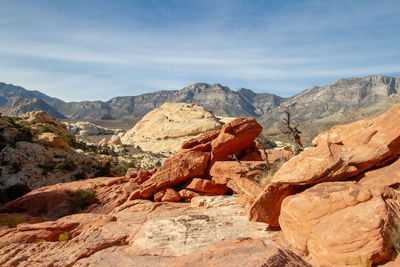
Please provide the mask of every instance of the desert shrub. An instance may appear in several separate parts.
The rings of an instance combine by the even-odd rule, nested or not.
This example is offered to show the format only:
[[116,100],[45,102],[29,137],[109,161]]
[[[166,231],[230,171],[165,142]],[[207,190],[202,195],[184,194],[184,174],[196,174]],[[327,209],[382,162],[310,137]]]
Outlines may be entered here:
[[70,238],[70,234],[67,232],[62,233],[60,234],[58,239],[60,240],[58,241],[64,242],[68,241]]
[[0,129],[0,152],[7,146],[7,142],[4,138],[2,134],[3,130],[4,129]]
[[28,142],[32,142],[33,138],[33,135],[31,131],[28,127],[24,126],[25,125],[16,124],[16,128],[17,128],[19,132],[18,133],[15,137],[14,140],[14,142],[24,141]]
[[75,163],[69,160],[65,161],[60,167],[60,169],[67,171],[72,171],[76,169],[77,167]]
[[271,168],[268,170],[263,171],[263,172],[260,177],[258,182],[264,187],[269,184],[270,184],[272,179],[274,175],[281,167],[286,161],[282,160],[279,161],[271,165]]
[[106,162],[106,164],[104,166],[102,165],[97,166],[97,169],[94,176],[97,177],[102,177],[111,176],[111,164],[110,162]]
[[22,164],[18,162],[14,162],[11,164],[11,168],[14,174],[18,173],[22,168]]
[[79,189],[74,192],[70,191],[66,191],[67,196],[67,200],[70,206],[70,212],[73,213],[78,213],[82,211],[84,209],[92,204],[96,203],[100,203],[97,197],[93,191],[89,189],[85,190],[83,189]]
[[75,136],[71,134],[67,134],[65,137],[65,139],[68,145],[73,148],[77,149],[81,149],[86,152],[90,149],[88,147],[84,142],[78,141],[77,142]]
[[399,255],[400,253],[400,201],[399,203],[400,195],[400,189],[396,189],[395,192],[397,196],[397,199],[387,199],[385,200],[389,207],[390,207],[391,221],[391,227],[389,230],[389,237],[392,244]]
[[46,172],[46,173],[54,170],[54,167],[53,163],[47,163],[43,165],[41,164],[40,164],[37,166],[41,169],[45,172]]
[[87,177],[86,173],[83,171],[81,171],[77,173],[72,176],[75,181],[86,179]]
[[27,185],[22,183],[18,183],[7,187],[1,190],[0,191],[1,199],[3,203],[6,202],[8,202],[18,198],[30,192],[31,190]]
[[45,133],[52,132],[50,128],[49,127],[45,125],[46,126],[42,126],[40,130],[40,133]]
[[139,167],[136,161],[134,160],[132,160],[128,162],[125,162],[122,164],[118,166],[118,170],[119,170],[121,174],[125,174],[129,168],[139,168]]
[[17,225],[26,221],[26,219],[24,216],[20,215],[11,215],[9,216],[4,217],[0,220],[0,224],[3,225],[7,226],[11,228],[15,228]]
[[371,267],[372,265],[372,261],[367,259],[361,258],[363,257],[358,257],[356,260],[356,266],[361,267]]

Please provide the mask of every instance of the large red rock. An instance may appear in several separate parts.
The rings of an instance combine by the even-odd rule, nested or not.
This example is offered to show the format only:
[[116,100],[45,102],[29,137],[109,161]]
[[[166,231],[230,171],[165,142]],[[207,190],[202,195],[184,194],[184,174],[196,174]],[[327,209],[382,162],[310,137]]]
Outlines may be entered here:
[[227,187],[231,188],[234,192],[240,195],[245,198],[248,202],[252,203],[261,193],[262,191],[262,187],[261,189],[260,185],[255,182],[248,179],[242,178],[234,178],[236,179],[232,179],[228,182]]
[[266,150],[266,152],[268,156],[268,161],[271,163],[273,163],[280,160],[285,162],[292,158],[294,155],[292,151],[283,148],[281,149],[270,149]]
[[122,186],[116,186],[127,181],[125,177],[101,177],[97,178],[65,183],[61,183],[36,189],[30,192],[22,197],[7,203],[0,207],[0,213],[23,213],[32,216],[38,216],[50,219],[57,219],[69,213],[69,205],[67,199],[66,191],[75,191],[79,189],[88,189],[94,191],[100,202],[103,203],[102,208],[111,209],[123,202],[123,199],[127,198],[128,194],[124,190]]
[[[218,178],[223,178],[227,181],[225,182],[227,183],[229,179],[227,178],[241,178],[242,176],[241,171],[244,171],[248,169],[248,168],[242,165],[236,161],[218,161],[213,164],[213,165],[210,170],[210,176]],[[265,161],[242,161],[242,163],[247,165],[253,168],[255,167],[259,167],[263,168],[267,167]],[[246,177],[251,176],[249,171]],[[258,172],[261,173],[261,171]]]
[[[277,216],[279,213],[281,202],[285,197],[301,190],[301,186],[314,184],[324,182],[344,180],[354,178],[361,173],[373,167],[380,167],[395,159],[400,152],[400,104],[396,104],[388,111],[373,119],[363,120],[345,125],[336,126],[316,137],[313,142],[314,148],[306,150],[300,154],[292,158],[279,169],[272,179],[272,183],[262,195],[253,203],[253,207],[250,211],[250,218],[273,225],[277,223]],[[277,190],[278,186],[282,188]]]
[[273,183],[266,186],[262,192],[255,200],[248,211],[248,220],[258,222],[263,222],[275,227],[279,227],[279,221],[278,221],[281,210],[281,203],[286,197],[296,193],[299,190],[297,186],[283,184]]
[[398,159],[391,164],[380,168],[368,171],[362,174],[360,178],[359,183],[363,185],[367,185],[388,186],[393,186],[399,184],[400,184],[400,159]]
[[300,267],[311,266],[300,257],[291,251],[287,250],[283,250],[271,244],[266,244],[260,239],[245,238],[241,239],[231,239],[220,241],[204,249],[179,257],[168,264],[167,267],[206,266],[259,266],[274,267],[287,266]]
[[181,200],[181,198],[179,194],[175,190],[171,188],[167,188],[163,197],[162,196],[162,201],[165,202],[177,202]]
[[198,151],[190,151],[186,152],[179,153],[172,157],[166,160],[164,163],[151,178],[146,181],[141,185],[142,187],[141,196],[145,198],[150,198],[159,188],[174,186],[185,182],[192,178],[198,177],[202,177],[204,175],[210,155],[210,153]]
[[231,121],[223,126],[220,133],[216,139],[211,142],[212,149],[211,154],[211,158],[210,167],[217,161],[223,161],[228,160],[230,155],[235,155],[239,158],[245,149],[253,146],[253,142],[256,137],[262,132],[262,128],[257,122],[254,118],[239,118]]
[[253,145],[251,147],[247,148],[244,150],[242,155],[240,158],[241,161],[265,161],[266,159],[266,158],[263,152],[258,148],[254,142],[253,141]]
[[182,144],[180,152],[185,151],[194,151],[211,152],[211,141],[213,140],[219,135],[220,131],[210,131],[196,138],[193,138],[187,141]]
[[129,168],[126,173],[125,177],[130,178],[135,182],[139,184],[141,184],[147,180],[155,173],[157,169],[149,170],[141,170],[134,168]]
[[183,189],[178,192],[181,198],[185,200],[190,200],[195,197],[201,196],[204,194],[202,193],[195,192],[187,189]]
[[378,191],[371,190],[366,186],[362,186],[354,182],[329,182],[319,184],[298,194],[283,199],[279,222],[282,230],[287,240],[291,245],[305,253],[309,253],[320,266],[335,266],[356,265],[358,261],[377,263],[389,259],[391,247],[388,234],[390,227],[389,210]]
[[395,158],[400,152],[400,104],[396,104],[389,110],[376,118],[358,121],[345,125],[336,126],[329,130],[317,136],[313,141],[314,148],[305,151],[286,162],[275,175],[272,182],[276,182],[296,184],[313,184],[321,182],[345,180],[358,174],[374,166],[384,165],[388,161]]
[[228,189],[229,188],[224,185],[218,184],[216,184],[210,180],[203,179],[199,178],[194,178],[185,188],[193,191],[202,193],[206,193],[209,195],[224,195]]

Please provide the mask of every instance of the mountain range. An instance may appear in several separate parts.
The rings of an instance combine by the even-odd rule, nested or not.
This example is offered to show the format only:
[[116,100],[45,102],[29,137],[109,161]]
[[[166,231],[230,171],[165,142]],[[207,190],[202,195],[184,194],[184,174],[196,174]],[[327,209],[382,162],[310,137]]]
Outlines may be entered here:
[[16,114],[38,109],[42,109],[49,112],[55,117],[82,120],[111,119],[139,119],[152,110],[167,102],[176,102],[197,103],[219,116],[238,117],[253,116],[265,127],[269,127],[276,123],[282,116],[284,108],[290,106],[293,119],[300,123],[309,123],[323,121],[337,121],[352,112],[378,104],[399,95],[400,89],[400,78],[374,75],[361,78],[350,78],[342,79],[323,87],[314,86],[292,97],[284,98],[274,94],[264,93],[256,93],[249,89],[241,88],[235,91],[225,86],[218,84],[196,83],[179,90],[166,90],[134,96],[115,97],[106,102],[100,101],[65,102],[59,99],[48,96],[38,91],[32,91],[10,84],[0,83],[0,111],[6,114]]

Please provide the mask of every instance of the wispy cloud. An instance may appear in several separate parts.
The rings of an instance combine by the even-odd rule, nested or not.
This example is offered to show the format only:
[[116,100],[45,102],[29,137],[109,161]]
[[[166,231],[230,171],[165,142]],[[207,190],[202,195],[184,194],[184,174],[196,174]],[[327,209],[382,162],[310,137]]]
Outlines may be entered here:
[[398,51],[400,20],[396,13],[400,6],[399,1],[285,1],[274,3],[267,1],[135,1],[131,3],[100,1],[39,1],[35,6],[29,1],[5,1],[0,16],[0,59],[0,80],[22,85],[29,89],[35,89],[68,100],[100,99],[105,100],[117,95],[132,95],[164,89],[179,89],[194,82],[220,82],[233,88],[246,87],[260,91],[266,91],[288,96],[315,84],[323,85],[343,77],[400,72],[400,55]]

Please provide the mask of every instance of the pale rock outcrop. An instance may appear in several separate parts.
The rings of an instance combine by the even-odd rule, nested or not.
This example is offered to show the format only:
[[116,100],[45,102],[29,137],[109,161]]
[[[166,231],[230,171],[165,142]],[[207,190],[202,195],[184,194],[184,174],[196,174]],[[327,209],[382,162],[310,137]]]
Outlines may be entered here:
[[[114,178],[107,177],[54,185],[38,189],[19,199],[0,213],[17,213],[29,217],[28,213],[42,215],[52,213],[52,210],[58,209],[58,217],[54,216],[49,220],[30,219],[14,228],[0,228],[0,243],[3,247],[0,251],[0,265],[8,267],[17,265],[22,266],[103,266],[107,265],[120,266],[147,266],[151,265],[164,266],[177,257],[203,249],[219,241],[235,238],[240,240],[250,238],[259,240],[266,246],[277,246],[274,240],[282,238],[280,232],[265,232],[265,224],[250,222],[245,218],[243,206],[235,203],[236,196],[201,197],[207,208],[193,206],[189,203],[155,202],[144,200],[131,200],[127,197],[131,187],[125,177]],[[66,216],[61,213],[68,207],[62,207],[63,198],[53,201],[39,201],[41,194],[61,194],[67,190],[74,191],[78,189],[91,189],[99,199],[99,204],[93,204],[80,213]],[[245,250],[241,250],[242,255],[246,256]],[[253,255],[250,250],[248,255]]]
[[112,135],[110,140],[109,143],[109,144],[116,145],[122,145],[122,143],[120,137],[117,135]]
[[78,135],[111,135],[116,134],[119,132],[117,131],[112,129],[108,129],[97,125],[93,123],[83,121],[79,121],[75,123],[70,123],[66,122],[65,124],[68,130],[71,134]]
[[145,151],[151,151],[155,153],[175,153],[185,141],[189,139],[209,131],[217,130],[221,128],[222,124],[213,114],[207,111],[202,107],[196,104],[176,103],[165,103],[160,107],[148,113],[130,130],[121,138],[123,144],[127,144],[139,146]]
[[261,239],[246,238],[236,239],[231,239],[220,241],[204,249],[179,257],[168,264],[167,267],[206,266],[224,266],[228,267],[245,266],[258,266],[275,267],[282,266],[305,267],[310,267],[312,266],[290,250],[283,250],[271,244],[265,244]]
[[34,140],[38,143],[48,147],[58,148],[65,149],[71,149],[64,138],[56,134],[50,132],[48,133],[43,133],[37,136],[36,140]]
[[2,150],[0,153],[1,162],[0,167],[0,179],[1,187],[5,187],[20,183],[25,184],[31,189],[62,182],[67,182],[96,176],[105,163],[83,153],[79,153],[71,149],[69,145],[73,140],[63,123],[58,119],[53,118],[47,113],[43,111],[33,111],[25,114],[24,116],[16,118],[8,117],[0,117],[0,146]]

